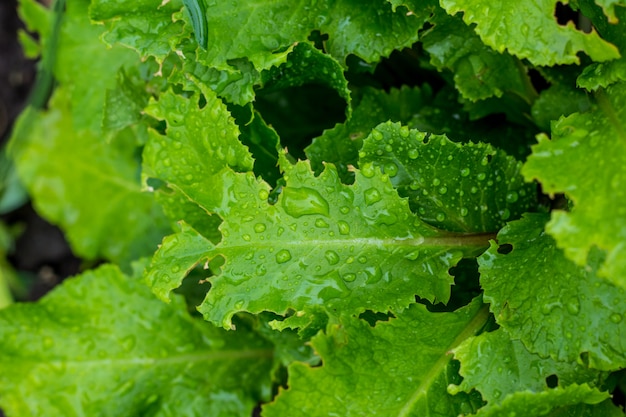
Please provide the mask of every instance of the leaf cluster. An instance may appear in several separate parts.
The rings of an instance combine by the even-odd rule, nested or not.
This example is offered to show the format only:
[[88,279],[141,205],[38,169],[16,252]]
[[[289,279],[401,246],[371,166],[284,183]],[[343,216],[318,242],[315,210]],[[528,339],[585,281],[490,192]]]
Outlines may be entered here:
[[254,412],[264,416],[622,416],[626,386],[626,29],[626,2],[615,0],[577,0],[566,5],[577,20],[563,22],[563,4],[554,0],[503,2],[467,0],[286,1],[76,0],[50,11],[33,0],[20,0],[20,13],[30,32],[21,34],[26,49],[43,54],[42,69],[53,75],[57,85],[46,106],[31,106],[22,115],[13,134],[9,153],[38,212],[62,228],[77,255],[106,264],[69,279],[37,303],[18,303],[0,310],[0,406],[8,416],[249,416]]

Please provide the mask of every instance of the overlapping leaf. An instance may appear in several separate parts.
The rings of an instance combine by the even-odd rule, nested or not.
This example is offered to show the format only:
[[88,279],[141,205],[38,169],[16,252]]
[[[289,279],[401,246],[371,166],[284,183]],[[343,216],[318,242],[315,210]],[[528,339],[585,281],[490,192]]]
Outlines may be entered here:
[[409,198],[410,207],[423,220],[442,229],[468,233],[493,232],[503,226],[505,221],[517,218],[531,207],[535,198],[532,184],[525,184],[520,173],[521,163],[488,145],[470,143],[463,146],[449,141],[446,136],[430,135],[390,122],[377,126],[365,141],[360,156],[360,166],[363,171],[378,167],[388,175],[401,196]]
[[602,10],[591,1],[583,1],[581,4],[581,11],[592,21],[594,26],[602,36],[605,39],[611,42],[619,48],[622,56],[618,59],[613,60],[606,62],[594,62],[586,67],[578,80],[578,85],[589,90],[595,90],[601,87],[606,87],[611,84],[618,81],[626,81],[626,56],[623,55],[626,50],[626,4],[621,1],[621,5],[613,9],[614,17],[613,21],[607,21]]
[[563,248],[567,256],[580,265],[584,265],[594,245],[607,252],[606,261],[601,264],[601,274],[626,288],[626,206],[620,202],[626,201],[626,119],[626,84],[619,83],[596,93],[597,106],[587,113],[576,113],[555,123],[552,128],[552,140],[544,136],[539,137],[539,144],[533,147],[533,153],[521,172],[529,179],[538,179],[546,193],[565,193],[575,204],[571,212],[554,211],[547,230],[556,240],[559,247]]
[[500,404],[483,407],[476,413],[476,417],[495,417],[517,415],[563,417],[575,415],[589,417],[601,416],[612,417],[623,417],[623,412],[610,401],[609,394],[584,384],[582,385],[571,385],[565,388],[558,388],[537,393],[528,391],[519,392],[506,397]]
[[423,305],[414,305],[388,322],[377,322],[373,328],[363,320],[351,319],[330,327],[327,333],[316,336],[311,343],[322,358],[323,366],[314,368],[298,362],[289,367],[288,388],[280,391],[274,402],[263,407],[263,417],[340,415],[345,417],[374,415],[395,416],[455,416],[472,414],[481,404],[480,396],[475,393],[469,394],[450,395],[447,391],[447,385],[460,379],[449,352],[463,340],[479,331],[487,320],[486,308],[482,307],[480,301],[476,300],[468,306],[454,313],[430,313]]
[[498,323],[507,330],[513,339],[521,339],[529,351],[544,356],[549,356],[558,361],[584,361],[594,368],[604,370],[616,370],[626,366],[626,342],[624,320],[626,313],[626,290],[618,287],[598,276],[602,256],[595,249],[592,253],[585,268],[571,262],[556,245],[553,239],[542,230],[548,217],[542,214],[526,214],[522,220],[509,223],[498,235],[499,246],[495,244],[479,258],[481,277],[481,284],[484,289],[485,299],[489,303]]
[[68,281],[37,303],[15,305],[0,312],[0,347],[3,353],[0,360],[0,405],[8,415],[23,416],[61,415],[66,416],[152,415],[165,417],[177,415],[196,416],[215,415],[248,417],[257,401],[268,398],[270,386],[269,373],[273,360],[273,347],[242,328],[236,333],[227,333],[188,315],[185,304],[180,297],[168,306],[156,299],[147,287],[123,275],[114,266],[106,266]]
[[462,21],[460,17],[448,15],[440,8],[432,20],[433,26],[421,35],[421,40],[425,49],[430,55],[430,62],[440,70],[452,70],[455,85],[463,97],[475,101],[493,97],[500,97],[505,92],[512,92],[530,102],[535,94],[527,75],[524,67],[517,59],[506,53],[499,53],[483,43],[473,30]]
[[[539,393],[558,386],[566,387],[572,384],[592,383],[597,387],[602,382],[605,375],[575,362],[562,362],[547,358],[543,358],[536,354],[530,353],[519,340],[511,340],[506,332],[502,328],[490,333],[484,333],[478,336],[466,340],[454,350],[455,358],[461,362],[460,374],[464,377],[458,389],[469,392],[474,388],[481,393],[483,398],[488,404],[493,405],[501,402],[509,395],[522,391],[529,391]],[[555,386],[547,386],[551,377],[555,380]]]
[[441,4],[451,15],[463,11],[463,20],[468,24],[475,24],[475,30],[485,44],[500,52],[506,51],[521,58],[525,58],[534,64],[539,66],[560,64],[579,63],[577,53],[583,51],[595,61],[605,61],[618,58],[620,55],[616,47],[600,38],[597,32],[586,33],[576,30],[572,22],[562,27],[557,23],[554,13],[557,0],[540,0],[529,2],[500,2],[495,4],[488,0],[441,0]]
[[161,238],[170,231],[165,217],[151,194],[142,192],[138,171],[135,142],[123,137],[110,137],[110,143],[90,130],[75,130],[69,98],[64,89],[58,89],[50,104],[51,110],[35,114],[24,113],[13,137],[13,152],[20,176],[33,198],[36,209],[52,222],[62,226],[76,253],[91,259],[101,257],[122,262],[148,255],[154,251]]

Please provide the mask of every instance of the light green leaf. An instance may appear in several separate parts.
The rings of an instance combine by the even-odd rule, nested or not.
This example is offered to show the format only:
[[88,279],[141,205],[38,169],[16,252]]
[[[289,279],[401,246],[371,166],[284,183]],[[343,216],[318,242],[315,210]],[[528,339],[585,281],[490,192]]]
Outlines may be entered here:
[[505,398],[501,403],[494,405],[488,405],[477,412],[476,417],[524,416],[542,417],[540,416],[561,417],[577,416],[586,417],[619,417],[624,415],[609,399],[609,394],[590,387],[586,385],[571,385],[565,388],[558,388],[538,393],[527,391],[515,393]]
[[378,167],[389,176],[400,196],[409,198],[410,208],[424,221],[441,229],[467,233],[494,232],[504,225],[505,221],[517,218],[534,205],[535,194],[533,184],[525,184],[520,173],[521,163],[488,145],[469,143],[465,145],[453,143],[445,136],[429,135],[396,123],[387,122],[376,127],[364,142],[359,162],[362,172]]
[[493,332],[487,333],[466,340],[454,350],[454,357],[461,362],[460,374],[464,378],[458,389],[469,392],[473,389],[478,390],[489,405],[499,403],[509,395],[521,391],[542,392],[548,389],[547,378],[554,377],[558,386],[563,387],[576,383],[595,382],[593,386],[598,386],[605,376],[598,371],[592,370],[574,362],[561,362],[530,353],[520,341],[510,339],[509,335],[501,328]]
[[602,275],[626,288],[626,205],[618,203],[626,200],[626,83],[619,83],[594,94],[598,105],[586,113],[577,113],[553,123],[551,140],[542,135],[522,171],[526,179],[538,179],[545,193],[565,193],[575,204],[571,212],[553,211],[547,230],[556,240],[559,247],[563,248],[567,256],[580,265],[584,265],[594,245],[607,252],[607,258],[600,271]]
[[154,56],[161,62],[175,47],[176,43],[186,36],[191,36],[189,32],[185,35],[183,29],[183,22],[181,18],[173,19],[173,13],[182,11],[182,2],[178,0],[173,0],[165,2],[150,0],[137,0],[130,2],[123,0],[92,0],[89,10],[89,16],[92,20],[104,23],[107,31],[104,35],[104,40],[110,44],[118,43],[136,50],[143,56]]
[[463,20],[468,24],[475,24],[475,30],[485,44],[501,53],[506,51],[521,58],[525,58],[535,65],[542,66],[560,64],[579,63],[578,52],[583,51],[595,61],[605,61],[618,58],[620,55],[616,47],[600,38],[597,32],[586,33],[576,30],[572,22],[563,27],[558,24],[554,15],[557,0],[539,0],[516,2],[494,2],[487,0],[441,0],[441,4],[449,14],[463,13]]
[[623,55],[626,50],[626,8],[624,3],[619,7],[612,9],[614,21],[607,21],[602,10],[590,1],[581,1],[581,10],[591,21],[602,37],[617,46],[620,50],[622,57],[617,59],[606,62],[596,62],[592,63],[585,68],[578,79],[578,85],[589,90],[595,90],[601,87],[606,87],[615,82],[622,81],[626,81],[626,56]]
[[499,53],[483,43],[478,35],[457,16],[449,16],[443,10],[439,9],[432,20],[433,27],[422,33],[421,38],[424,48],[430,54],[430,61],[439,71],[446,70],[452,71],[455,86],[464,98],[474,101],[481,100],[494,96],[501,97],[505,91],[512,92],[520,96],[527,102],[531,102],[536,94],[526,73],[526,69],[519,60],[506,53]]
[[199,262],[206,258],[209,250],[215,245],[183,221],[179,232],[164,238],[152,260],[150,268],[146,271],[145,280],[159,298],[169,303],[171,299],[171,291],[181,285],[184,278],[197,266]]
[[543,229],[548,216],[541,214],[526,214],[522,220],[509,223],[498,235],[499,245],[493,242],[490,249],[478,258],[485,301],[490,303],[497,322],[510,334],[512,339],[521,339],[530,352],[536,353],[543,357],[549,356],[558,361],[579,361],[599,370],[616,370],[626,366],[626,329],[623,324],[626,313],[626,291],[597,276],[601,260],[597,249],[590,254],[588,266],[582,267],[571,262],[556,245],[554,241]]
[[211,415],[248,417],[257,402],[269,398],[271,383],[269,376],[273,354],[272,346],[242,327],[237,333],[228,333],[189,316],[181,297],[169,306],[157,300],[144,285],[121,274],[115,266],[105,266],[69,280],[35,304],[17,304],[0,312],[0,343],[3,354],[0,360],[0,404],[7,415],[24,417],[45,415],[80,416],[146,415],[155,416],[202,416]]
[[400,199],[387,176],[381,176],[374,170],[356,173],[355,183],[349,186],[341,184],[334,166],[330,165],[316,178],[305,161],[289,167],[286,162],[281,165],[285,171],[285,185],[274,206],[268,203],[268,186],[239,175],[228,181],[237,192],[229,202],[222,227],[223,240],[209,255],[210,260],[218,254],[227,262],[220,270],[213,269],[212,287],[199,309],[209,321],[228,327],[233,313],[240,311],[258,312],[268,310],[283,315],[292,308],[300,318],[316,308],[323,307],[331,316],[339,312],[356,315],[367,309],[374,311],[400,311],[412,302],[416,294],[427,300],[448,302],[452,280],[447,271],[464,255],[474,254],[482,249],[488,236],[446,233],[428,226],[410,213],[406,200]]
[[167,121],[165,136],[153,130],[148,133],[150,138],[143,152],[144,170],[143,174],[144,180],[154,177],[166,182],[167,186],[183,194],[209,213],[218,212],[224,198],[223,171],[229,167],[246,172],[252,170],[254,162],[246,147],[238,141],[239,131],[226,107],[211,90],[205,90],[203,96],[206,103],[200,108],[200,95],[196,93],[188,98],[177,95],[170,91],[161,95],[158,101],[154,101],[146,108],[146,112],[156,118]]
[[319,334],[310,342],[322,358],[323,366],[313,368],[301,363],[294,363],[289,368],[288,389],[281,390],[274,402],[263,407],[263,417],[300,416],[324,416],[335,415],[345,417],[378,415],[385,416],[422,416],[453,417],[472,414],[482,404],[478,393],[453,395],[448,394],[446,386],[459,380],[455,363],[451,361],[450,351],[465,339],[477,333],[486,323],[488,316],[486,308],[481,308],[481,303],[476,300],[469,305],[453,313],[431,313],[422,305],[413,305],[395,318],[379,322],[373,327],[364,321],[355,318],[343,320],[341,324],[330,325],[326,334]]
[[31,109],[20,117],[12,142],[12,151],[20,176],[33,199],[36,209],[50,221],[61,226],[77,254],[89,259],[101,257],[124,262],[152,253],[163,236],[170,230],[164,215],[151,194],[142,192],[138,170],[139,162],[136,158],[135,143],[124,137],[111,135],[103,137],[89,130],[79,130],[75,128],[70,98],[65,89],[58,88],[50,103],[50,110],[38,113]]

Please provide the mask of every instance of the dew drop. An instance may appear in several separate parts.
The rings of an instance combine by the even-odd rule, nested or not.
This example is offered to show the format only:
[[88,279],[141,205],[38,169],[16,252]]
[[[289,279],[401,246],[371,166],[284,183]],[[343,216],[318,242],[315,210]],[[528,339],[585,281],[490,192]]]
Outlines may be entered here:
[[243,300],[241,300],[237,301],[234,305],[234,307],[238,310],[242,309],[244,305],[245,304]]
[[408,157],[413,160],[418,158],[419,154],[418,150],[413,148],[408,151]]
[[621,314],[617,313],[615,313],[610,316],[611,323],[612,322],[616,324],[617,324],[621,322],[623,318]]
[[486,176],[486,174],[481,172],[481,173],[478,174],[477,177],[478,180],[481,181],[485,180]]
[[269,194],[267,190],[260,190],[258,194],[260,199],[264,201],[268,199],[269,195]]
[[379,141],[383,139],[383,135],[380,131],[376,130],[375,129],[372,133],[372,137],[376,140]]
[[406,126],[402,126],[400,129],[400,135],[405,138],[407,138],[408,137],[410,132],[409,133],[409,128]]
[[367,257],[363,256],[359,256],[361,257],[358,257],[358,262],[364,264],[367,262]]
[[371,163],[366,163],[362,165],[360,169],[363,176],[367,178],[372,178],[375,174],[374,165]]
[[248,234],[243,234],[242,237],[244,241],[249,241],[251,240],[251,236]]
[[462,170],[461,168],[460,175],[463,177],[467,177],[470,173],[470,169],[468,168],[463,168]]
[[441,179],[435,178],[432,183],[435,187],[436,186],[440,185],[441,181],[439,180]]
[[352,282],[356,280],[356,275],[353,273],[347,273],[342,276],[342,279],[346,282]]
[[404,256],[405,258],[413,261],[417,259],[419,259],[418,258],[420,254],[419,250],[415,250],[410,252]]
[[393,147],[389,144],[386,144],[384,148],[386,152],[391,153],[393,151]]
[[445,214],[440,212],[436,216],[436,220],[440,222],[443,222],[446,218]]
[[257,223],[254,227],[255,232],[260,233],[264,232],[266,229],[266,225],[262,223]]
[[334,265],[338,263],[340,259],[339,255],[334,251],[330,250],[325,252],[325,257],[328,262],[330,265]]
[[509,209],[507,208],[506,208],[500,212],[500,217],[503,219],[501,220],[506,220],[510,218],[511,213]]
[[447,193],[448,190],[447,187],[443,186],[438,189],[438,192],[443,195]]
[[338,221],[338,223],[337,223],[340,234],[344,235],[348,235],[350,232],[350,227],[348,223],[344,221]]
[[327,222],[320,218],[317,218],[315,222],[315,226],[319,228],[328,228],[329,226],[329,224]]
[[413,180],[409,185],[409,188],[414,191],[418,190],[419,188],[419,182],[417,180]]
[[279,251],[276,255],[276,261],[281,264],[287,262],[291,259],[292,255],[291,255],[290,251],[284,249]]
[[384,172],[391,177],[395,177],[396,176],[398,172],[398,168],[396,164],[392,162],[385,164],[384,168]]
[[474,186],[474,188],[473,186],[470,190],[471,194],[476,194],[478,192],[478,188]]
[[460,210],[460,214],[463,218],[464,217],[468,215],[468,209],[466,207],[462,207]]
[[577,297],[573,297],[567,302],[566,307],[569,313],[575,315],[579,314],[580,308],[580,303],[578,298]]
[[517,192],[516,191],[512,191],[508,193],[507,193],[505,198],[507,203],[514,203],[517,201],[518,201],[519,196]]
[[321,195],[318,191],[310,188],[296,188],[284,187],[282,194],[282,205],[286,213],[296,218],[306,215],[318,214],[328,216],[329,212],[329,207],[328,203]]
[[342,206],[340,209],[340,212],[343,214],[348,214],[350,212],[350,208],[346,206]]
[[262,276],[266,274],[267,272],[267,270],[265,266],[263,265],[258,265],[256,269],[256,274],[260,276]]
[[373,188],[369,188],[371,189],[366,190],[364,195],[365,197],[365,201],[367,205],[371,205],[374,204],[382,199],[382,197],[377,189]]

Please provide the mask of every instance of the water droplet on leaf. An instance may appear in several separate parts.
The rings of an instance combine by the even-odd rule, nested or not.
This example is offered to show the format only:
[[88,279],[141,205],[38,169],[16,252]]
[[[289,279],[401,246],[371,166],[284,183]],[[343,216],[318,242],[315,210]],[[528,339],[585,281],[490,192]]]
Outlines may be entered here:
[[292,256],[289,250],[283,249],[276,254],[276,261],[281,264],[287,262],[291,259]]
[[297,218],[306,215],[319,214],[328,216],[329,212],[329,207],[328,203],[321,195],[318,191],[310,188],[296,188],[284,187],[282,195],[282,205],[287,214]]

